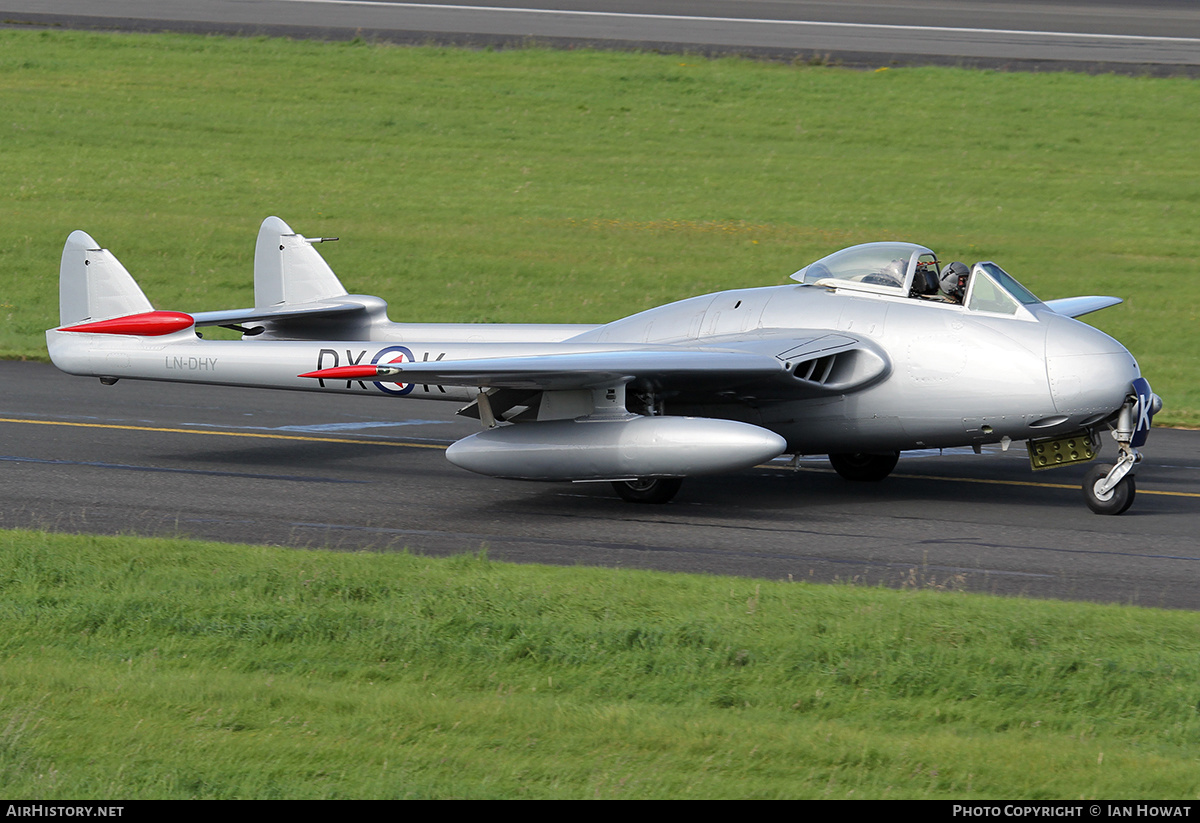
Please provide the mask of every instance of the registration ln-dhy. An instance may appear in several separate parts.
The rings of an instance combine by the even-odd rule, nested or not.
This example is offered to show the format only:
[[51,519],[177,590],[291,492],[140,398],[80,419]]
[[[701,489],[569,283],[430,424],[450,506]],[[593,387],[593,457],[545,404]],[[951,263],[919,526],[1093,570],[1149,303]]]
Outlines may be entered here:
[[[1106,438],[1116,441],[1117,459],[1089,470],[1082,486],[1087,505],[1100,514],[1120,514],[1134,501],[1134,471],[1154,413],[1161,407],[1131,354],[1117,340],[1074,318],[1121,302],[1113,297],[1077,297],[1042,302],[993,262],[943,263],[925,246],[899,242],[870,243],[841,250],[794,273],[790,285],[719,292],[673,303],[600,325],[438,324],[393,323],[379,297],[348,294],[309,239],[273,216],[261,226],[254,258],[255,307],[194,313],[155,310],[119,260],[80,230],[66,241],[60,271],[60,327],[46,332],[51,358],[66,373],[99,377],[106,385],[127,378],[453,401],[465,404],[459,413],[480,419],[482,430],[448,447],[451,463],[489,476],[544,481],[609,481],[627,501],[662,503],[674,497],[684,477],[740,470],[786,454],[827,454],[838,474],[855,481],[881,481],[895,468],[900,451],[1026,442],[1034,470],[1093,460]],[[196,330],[217,325],[241,332],[241,340],[205,340]]]

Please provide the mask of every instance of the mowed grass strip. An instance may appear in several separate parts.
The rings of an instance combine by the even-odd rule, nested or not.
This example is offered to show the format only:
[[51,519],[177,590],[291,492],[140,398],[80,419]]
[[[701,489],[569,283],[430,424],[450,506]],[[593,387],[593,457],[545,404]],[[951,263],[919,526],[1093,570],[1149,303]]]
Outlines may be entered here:
[[1193,80],[970,71],[939,68],[863,72],[689,56],[524,50],[494,52],[255,39],[0,30],[0,244],[0,354],[44,358],[43,330],[57,324],[56,268],[65,236],[81,227],[122,258],[158,307],[196,311],[252,304],[252,243],[261,218],[278,213],[304,234],[343,237],[321,249],[351,290],[387,297],[394,319],[420,321],[604,322],[670,300],[719,289],[781,283],[797,268],[846,244],[892,238],[925,242],[949,260],[995,259],[1044,299],[1091,293],[1122,295],[1127,303],[1088,319],[1126,343],[1167,405],[1159,422],[1200,425],[1200,280],[1194,272],[1200,253],[1200,84]]
[[1195,614],[1124,607],[1009,600],[941,591],[895,591],[617,570],[507,565],[473,554],[443,561],[394,552],[353,554],[163,540],[0,532],[0,786],[9,798],[653,798],[1197,798],[1196,763],[1200,753],[1200,634]]

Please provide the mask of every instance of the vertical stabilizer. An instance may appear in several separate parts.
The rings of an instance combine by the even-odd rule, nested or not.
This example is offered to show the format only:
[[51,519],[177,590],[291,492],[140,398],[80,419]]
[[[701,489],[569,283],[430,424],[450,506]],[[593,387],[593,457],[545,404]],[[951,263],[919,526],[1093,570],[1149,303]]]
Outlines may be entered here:
[[83,231],[74,231],[69,236],[64,247],[60,268],[60,325],[65,326],[152,311],[153,307],[126,269],[112,253],[100,247],[92,237]]
[[280,218],[272,216],[263,221],[257,240],[254,265],[255,307],[261,309],[343,296],[348,293],[332,270],[312,245],[320,240],[306,238],[296,233]]

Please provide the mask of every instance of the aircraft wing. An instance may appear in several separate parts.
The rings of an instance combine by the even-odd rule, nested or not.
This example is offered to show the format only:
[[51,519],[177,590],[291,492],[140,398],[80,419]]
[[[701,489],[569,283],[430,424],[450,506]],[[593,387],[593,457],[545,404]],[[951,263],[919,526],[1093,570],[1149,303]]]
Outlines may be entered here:
[[1122,303],[1122,298],[1107,296],[1081,296],[1044,301],[1045,305],[1057,313],[1072,317],[1077,317]]
[[741,396],[761,399],[829,396],[857,392],[885,378],[892,371],[889,357],[873,342],[848,333],[823,330],[793,331],[786,335],[751,335],[722,341],[719,347],[649,346],[627,349],[563,350],[532,355],[472,359],[364,364],[338,367],[305,373],[301,378],[363,380],[534,391],[555,391],[600,388],[635,382],[679,396]]
[[308,378],[361,380],[366,379],[457,386],[544,390],[591,389],[639,380],[662,386],[696,388],[712,386],[724,388],[781,377],[788,373],[784,363],[776,356],[747,352],[695,349],[591,351],[545,355],[347,366],[324,369],[299,375]]

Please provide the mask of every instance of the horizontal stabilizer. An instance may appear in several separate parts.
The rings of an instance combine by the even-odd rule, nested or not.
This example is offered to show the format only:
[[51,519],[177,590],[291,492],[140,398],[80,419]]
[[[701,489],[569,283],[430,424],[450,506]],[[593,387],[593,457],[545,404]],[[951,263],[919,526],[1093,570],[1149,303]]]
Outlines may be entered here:
[[197,326],[217,326],[243,323],[252,321],[283,320],[302,318],[317,318],[364,311],[364,303],[340,301],[342,302],[323,302],[300,305],[285,305],[275,308],[249,308],[200,312],[192,313]]
[[1044,301],[1045,305],[1057,313],[1071,317],[1077,317],[1119,304],[1123,302],[1121,298],[1106,296],[1081,296]]

